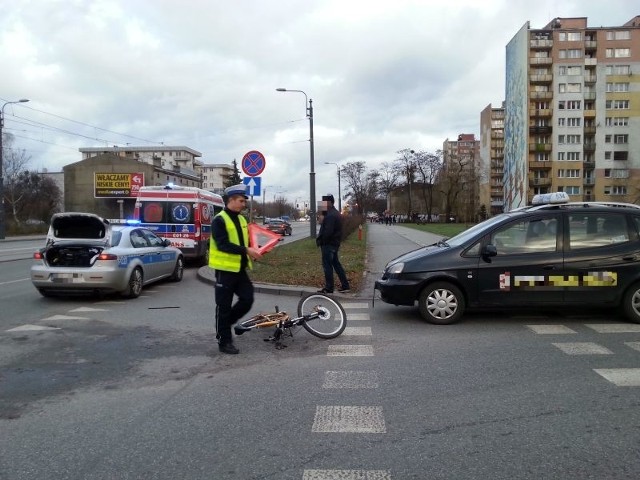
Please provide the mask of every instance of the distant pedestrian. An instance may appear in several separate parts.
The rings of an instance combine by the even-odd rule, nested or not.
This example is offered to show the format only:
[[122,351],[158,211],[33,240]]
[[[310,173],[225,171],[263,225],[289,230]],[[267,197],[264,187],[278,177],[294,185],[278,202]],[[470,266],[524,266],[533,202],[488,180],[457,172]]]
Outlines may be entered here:
[[318,293],[333,293],[334,289],[334,269],[341,283],[341,287],[337,291],[341,293],[346,293],[350,291],[350,285],[343,267],[340,262],[338,256],[338,251],[340,246],[342,234],[342,219],[340,214],[334,206],[335,203],[333,195],[330,194],[322,197],[322,201],[319,210],[321,217],[321,224],[316,243],[321,249],[322,266],[324,271],[325,285]]
[[[231,330],[231,326],[248,313],[254,303],[254,290],[253,285],[246,271],[252,267],[251,259],[256,260],[262,256],[256,248],[249,247],[248,225],[246,219],[239,213],[246,207],[246,185],[238,184],[227,188],[224,193],[225,208],[215,216],[212,222],[212,233],[210,243],[209,266],[215,269],[216,337],[219,343],[220,352],[228,354],[238,354],[239,350],[234,346]],[[232,306],[234,295],[238,297],[237,302]]]

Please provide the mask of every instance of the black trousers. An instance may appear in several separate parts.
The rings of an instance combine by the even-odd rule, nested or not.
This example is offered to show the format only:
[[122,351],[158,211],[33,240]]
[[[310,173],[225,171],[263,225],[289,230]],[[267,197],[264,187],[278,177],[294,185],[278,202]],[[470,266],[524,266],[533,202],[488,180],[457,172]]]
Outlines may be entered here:
[[[232,336],[231,329],[232,325],[242,318],[245,314],[249,312],[254,302],[254,290],[253,285],[246,271],[243,269],[239,272],[231,272],[216,270],[216,283],[215,290],[216,312],[216,337],[220,344],[232,343]],[[238,297],[237,303],[233,304],[234,294]]]

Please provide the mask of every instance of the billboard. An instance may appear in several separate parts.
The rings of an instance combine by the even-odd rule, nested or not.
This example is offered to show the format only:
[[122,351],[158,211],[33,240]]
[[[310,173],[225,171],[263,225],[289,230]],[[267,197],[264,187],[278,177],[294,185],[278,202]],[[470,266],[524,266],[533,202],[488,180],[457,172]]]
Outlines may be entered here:
[[99,198],[136,198],[140,187],[144,185],[144,173],[138,172],[133,173],[94,173],[94,197]]

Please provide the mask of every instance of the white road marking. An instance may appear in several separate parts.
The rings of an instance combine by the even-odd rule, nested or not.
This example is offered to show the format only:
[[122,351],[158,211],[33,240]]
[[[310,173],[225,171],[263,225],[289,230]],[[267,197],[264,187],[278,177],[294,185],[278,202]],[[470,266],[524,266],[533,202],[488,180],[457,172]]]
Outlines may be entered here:
[[326,389],[340,389],[344,388],[351,389],[357,389],[361,388],[372,389],[379,387],[377,372],[357,371],[327,371],[325,374],[325,379],[322,387]]
[[383,470],[316,470],[308,469],[303,472],[303,480],[391,480],[391,475],[389,471]]
[[370,320],[370,317],[368,313],[348,313],[347,316],[347,320],[350,321],[363,321]]
[[366,303],[349,303],[341,302],[343,308],[348,309],[368,309],[370,304]]
[[617,369],[594,369],[594,371],[612,383],[618,386],[640,386],[640,368],[619,368]]
[[640,342],[625,342],[625,346],[626,345],[635,350],[636,350],[640,351]]
[[593,342],[578,342],[574,343],[551,343],[568,355],[609,355],[614,353],[610,350]]
[[318,433],[386,433],[385,423],[382,408],[381,406],[317,406],[312,431]]
[[42,321],[61,320],[89,320],[89,318],[85,317],[68,316],[64,315],[55,315],[50,317],[42,319]]
[[621,324],[586,324],[587,327],[592,329],[599,333],[636,333],[640,332],[640,324],[629,324],[623,323]]
[[37,325],[27,324],[7,330],[5,331],[8,332],[31,331],[59,330],[60,330],[60,328],[43,326]]
[[372,327],[346,327],[342,335],[347,336],[370,336],[372,335],[371,328]]
[[538,334],[576,334],[577,332],[563,325],[527,325],[527,327],[533,331]]
[[72,312],[93,312],[108,311],[108,309],[103,309],[87,307],[82,307],[71,310],[69,311]]
[[328,348],[327,356],[374,356],[373,345],[329,345]]
[[29,278],[23,278],[25,279],[12,280],[10,281],[0,282],[0,285],[6,285],[14,283],[16,283],[26,281],[31,279]]

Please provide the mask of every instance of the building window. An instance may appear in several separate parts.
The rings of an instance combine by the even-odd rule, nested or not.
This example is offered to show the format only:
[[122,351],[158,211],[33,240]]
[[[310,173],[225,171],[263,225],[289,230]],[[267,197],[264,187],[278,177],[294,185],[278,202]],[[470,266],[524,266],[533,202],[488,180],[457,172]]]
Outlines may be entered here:
[[618,151],[614,152],[613,160],[616,161],[624,161],[628,160],[628,152],[626,151]]
[[631,31],[625,30],[622,30],[618,31],[607,31],[606,34],[606,39],[609,40],[627,40],[631,39],[630,32]]
[[558,126],[565,126],[565,118],[559,117],[558,120]]
[[567,90],[565,90],[569,93],[577,93],[581,92],[581,84],[579,83],[569,83],[567,86]]
[[581,135],[568,135],[566,136],[567,142],[565,143],[570,144],[577,144],[581,143]]
[[614,186],[605,186],[604,189],[604,194],[607,195],[626,195],[627,191],[626,186],[622,185],[616,185]]
[[565,152],[558,152],[558,161],[564,161],[565,159]]
[[628,122],[629,118],[627,117],[607,117],[605,120],[605,126],[609,127],[616,126],[628,126]]
[[606,74],[609,75],[628,75],[631,73],[630,66],[628,65],[607,65],[606,68]]
[[535,161],[542,162],[549,161],[550,159],[550,154],[548,153],[537,153],[535,157]]
[[564,190],[568,195],[580,195],[580,187],[578,186],[566,186],[565,185]]
[[606,109],[629,109],[630,104],[629,100],[606,100]]
[[629,90],[629,83],[627,82],[607,82],[606,85],[606,91],[609,92],[628,92]]
[[567,156],[566,157],[567,161],[580,161],[580,152],[567,152]]
[[558,135],[558,143],[561,144],[565,144],[566,142],[565,137],[566,139],[565,135]]
[[624,144],[628,143],[628,135],[626,134],[618,134],[614,135],[614,143],[617,144]]
[[605,178],[621,178],[619,179],[629,178],[629,170],[627,169],[606,169],[605,168],[604,173]]
[[567,125],[570,127],[580,127],[581,125],[581,118],[579,117],[571,117],[567,119]]

